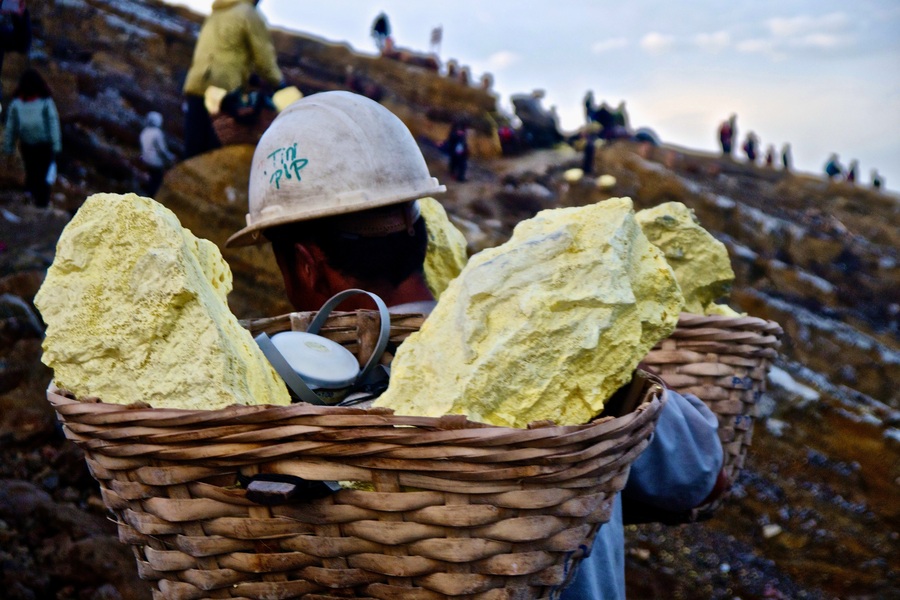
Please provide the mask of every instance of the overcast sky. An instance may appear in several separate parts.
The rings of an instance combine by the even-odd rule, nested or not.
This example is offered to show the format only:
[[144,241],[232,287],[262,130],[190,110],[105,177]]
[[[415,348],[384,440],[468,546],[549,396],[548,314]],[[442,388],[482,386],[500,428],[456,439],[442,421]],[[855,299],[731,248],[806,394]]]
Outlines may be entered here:
[[[752,129],[763,147],[791,142],[796,168],[820,174],[830,152],[837,152],[844,164],[855,158],[860,162],[859,181],[869,183],[871,169],[878,169],[891,190],[900,190],[900,0],[857,0],[851,3],[834,0],[787,0],[655,2],[644,0],[611,3],[594,0],[491,1],[461,0],[439,3],[416,0],[354,0],[313,3],[290,0],[263,0],[259,6],[272,26],[304,32],[335,42],[346,42],[358,52],[375,53],[369,29],[380,11],[386,11],[397,46],[428,51],[431,29],[443,26],[440,60],[454,59],[470,67],[476,81],[484,71],[492,73],[502,107],[510,107],[509,95],[543,88],[546,108],[555,104],[564,129],[573,130],[583,122],[582,98],[590,88],[597,99],[615,105],[625,100],[633,126],[651,126],[665,142],[700,150],[716,151],[716,127],[733,112],[737,114],[740,139]],[[174,0],[207,13],[211,0]]]

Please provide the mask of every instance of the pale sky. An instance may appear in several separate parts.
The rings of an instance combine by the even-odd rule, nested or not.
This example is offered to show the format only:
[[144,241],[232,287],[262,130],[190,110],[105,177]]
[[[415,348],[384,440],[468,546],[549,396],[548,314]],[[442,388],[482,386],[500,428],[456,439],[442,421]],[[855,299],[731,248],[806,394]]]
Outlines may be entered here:
[[[614,106],[625,100],[632,126],[649,126],[666,142],[708,152],[717,150],[716,131],[719,122],[736,112],[740,141],[752,129],[763,147],[790,142],[796,169],[820,174],[829,154],[836,151],[845,166],[852,158],[859,161],[858,181],[869,183],[871,169],[879,170],[890,190],[900,190],[900,0],[860,0],[850,3],[833,0],[789,0],[652,2],[645,0],[611,3],[586,0],[457,1],[436,3],[407,0],[353,0],[312,3],[293,0],[263,0],[259,6],[272,26],[310,34],[332,42],[345,42],[358,52],[375,54],[370,25],[382,10],[389,16],[394,41],[401,47],[427,52],[432,28],[443,26],[440,60],[454,59],[470,68],[476,81],[483,72],[491,72],[502,107],[510,108],[509,95],[544,89],[544,107],[556,106],[563,128],[572,131],[583,123],[582,101],[587,89]],[[211,0],[173,0],[206,14]]]

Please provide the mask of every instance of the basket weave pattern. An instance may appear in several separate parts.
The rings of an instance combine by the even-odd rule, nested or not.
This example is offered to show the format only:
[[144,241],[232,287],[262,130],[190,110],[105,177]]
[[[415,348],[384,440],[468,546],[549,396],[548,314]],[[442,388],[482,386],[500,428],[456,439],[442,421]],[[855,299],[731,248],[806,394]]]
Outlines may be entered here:
[[[620,417],[605,417],[585,425],[562,427],[540,422],[527,429],[493,427],[454,416],[439,418],[397,416],[387,410],[298,404],[284,407],[238,406],[212,411],[156,409],[80,401],[53,387],[47,393],[69,437],[84,450],[89,469],[99,482],[105,504],[117,517],[120,540],[132,545],[141,577],[154,583],[154,598],[184,599],[221,598],[320,600],[350,598],[435,600],[449,598],[489,600],[548,598],[566,584],[591,543],[598,526],[609,519],[613,497],[624,487],[631,464],[646,446],[663,403],[659,387],[651,379],[636,379],[643,400],[637,409]],[[238,474],[280,473],[312,480],[346,480],[370,483],[370,490],[344,489],[321,500],[264,507],[251,501],[236,482]]]
[[[676,330],[649,353],[644,362],[660,374],[669,387],[682,394],[695,394],[716,414],[719,424],[718,433],[723,446],[725,473],[731,483],[736,481],[752,441],[753,425],[757,415],[757,402],[765,391],[767,372],[776,356],[783,330],[777,323],[753,317],[734,318],[683,313],[680,317]],[[709,517],[727,496],[723,495],[713,503],[694,510],[694,519]]]

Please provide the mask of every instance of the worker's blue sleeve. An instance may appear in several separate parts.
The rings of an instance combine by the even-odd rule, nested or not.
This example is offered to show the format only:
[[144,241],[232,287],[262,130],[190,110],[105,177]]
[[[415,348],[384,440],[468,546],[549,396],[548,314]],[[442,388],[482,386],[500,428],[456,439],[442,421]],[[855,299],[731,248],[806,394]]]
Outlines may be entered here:
[[667,390],[667,401],[662,409],[650,443],[633,464],[625,489],[615,500],[610,521],[599,528],[591,554],[582,561],[573,582],[562,594],[561,600],[625,600],[624,554],[624,529],[622,519],[622,502],[634,498],[670,511],[688,510],[700,504],[712,490],[722,466],[723,452],[717,433],[717,418],[696,396],[686,396]]
[[709,494],[713,488],[723,463],[723,451],[717,432],[718,425],[717,418],[707,406],[695,396],[690,394],[683,396],[668,389],[668,401],[660,414],[651,442],[633,464],[623,494],[624,502],[633,497],[647,504],[673,512],[689,510],[699,505]]

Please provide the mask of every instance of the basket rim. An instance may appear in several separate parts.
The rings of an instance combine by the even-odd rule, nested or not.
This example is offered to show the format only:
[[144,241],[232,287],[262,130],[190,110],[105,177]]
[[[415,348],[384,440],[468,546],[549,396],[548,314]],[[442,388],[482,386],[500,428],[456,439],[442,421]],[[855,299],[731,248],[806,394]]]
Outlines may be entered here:
[[48,400],[64,422],[69,420],[105,428],[145,426],[164,428],[169,427],[211,426],[233,424],[262,424],[288,420],[306,419],[339,422],[344,426],[387,428],[409,427],[443,433],[443,437],[477,437],[483,442],[490,440],[500,441],[508,435],[533,441],[576,434],[585,430],[601,427],[606,435],[631,426],[633,421],[649,418],[657,412],[665,401],[665,386],[653,374],[645,374],[645,400],[635,410],[620,416],[601,416],[587,423],[571,425],[559,425],[549,421],[540,421],[529,424],[526,429],[494,425],[470,420],[463,415],[454,414],[437,417],[398,415],[391,409],[329,406],[298,403],[286,406],[262,405],[233,405],[215,410],[162,408],[106,403],[94,398],[77,399],[74,394],[59,387],[51,380],[46,393]]
[[779,323],[758,317],[746,316],[737,317],[717,315],[704,315],[693,313],[681,312],[676,326],[688,328],[700,328],[709,327],[713,328],[746,330],[779,336],[783,334],[783,329]]

